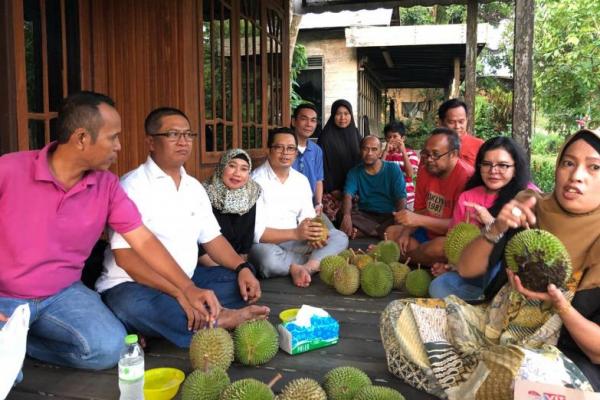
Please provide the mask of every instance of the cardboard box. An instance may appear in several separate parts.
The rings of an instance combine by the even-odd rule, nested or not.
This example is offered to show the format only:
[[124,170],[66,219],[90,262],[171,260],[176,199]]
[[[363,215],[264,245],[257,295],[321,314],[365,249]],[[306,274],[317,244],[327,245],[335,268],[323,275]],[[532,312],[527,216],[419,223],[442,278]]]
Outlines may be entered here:
[[521,400],[596,400],[600,399],[600,393],[586,392],[568,388],[558,385],[546,384],[524,380],[517,380],[515,383],[514,398]]

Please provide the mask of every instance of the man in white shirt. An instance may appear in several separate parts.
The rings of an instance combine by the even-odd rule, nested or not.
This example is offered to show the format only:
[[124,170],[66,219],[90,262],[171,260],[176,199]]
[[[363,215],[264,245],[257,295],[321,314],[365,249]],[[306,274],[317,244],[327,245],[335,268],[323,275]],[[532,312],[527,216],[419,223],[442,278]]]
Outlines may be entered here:
[[[221,312],[217,325],[231,329],[247,319],[266,318],[270,309],[254,305],[245,307],[246,303],[254,303],[261,297],[260,286],[254,275],[254,268],[235,252],[227,240],[221,235],[220,228],[212,212],[211,204],[203,187],[196,179],[186,174],[183,166],[191,154],[193,140],[198,134],[191,132],[189,121],[182,111],[171,108],[158,108],[148,115],[145,126],[150,155],[145,163],[122,177],[121,184],[128,195],[136,204],[147,227],[154,233],[185,272],[197,286],[214,291],[220,303],[226,308]],[[192,334],[193,310],[178,289],[150,269],[137,253],[130,248],[121,235],[111,231],[110,238],[111,247],[106,249],[103,273],[96,283],[96,287],[109,307],[130,331],[135,331],[147,336],[164,337],[181,348],[189,346]],[[202,244],[211,258],[224,267],[197,267],[198,253],[198,243]]]
[[257,203],[255,231],[255,244],[252,248],[248,258],[259,268],[261,275],[267,278],[275,276],[290,275],[295,285],[306,288],[311,283],[311,274],[318,271],[320,261],[324,256],[336,254],[348,247],[348,238],[344,233],[336,229],[330,229],[327,241],[318,241],[322,233],[321,225],[310,220],[316,216],[312,200],[312,192],[308,179],[303,175],[291,167],[297,152],[297,137],[291,128],[279,128],[269,132],[267,144],[269,148],[267,161],[252,173],[252,178],[262,186],[262,194]]

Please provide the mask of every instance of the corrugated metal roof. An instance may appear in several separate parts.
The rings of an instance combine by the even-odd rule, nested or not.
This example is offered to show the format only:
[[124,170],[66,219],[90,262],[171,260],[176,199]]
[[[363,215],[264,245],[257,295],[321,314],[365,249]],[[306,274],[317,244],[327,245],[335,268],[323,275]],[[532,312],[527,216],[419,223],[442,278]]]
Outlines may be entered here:
[[380,9],[370,10],[331,12],[303,14],[299,29],[313,29],[326,28],[359,26],[389,26],[393,9]]
[[[294,8],[294,12],[298,14],[314,13],[333,12],[343,11],[372,10],[379,8],[392,8],[400,6],[404,7],[441,5],[460,4],[466,4],[468,0],[373,0],[369,1],[361,0],[293,0]],[[488,3],[496,0],[479,0],[479,3]],[[503,0],[506,2],[513,2],[510,0]]]

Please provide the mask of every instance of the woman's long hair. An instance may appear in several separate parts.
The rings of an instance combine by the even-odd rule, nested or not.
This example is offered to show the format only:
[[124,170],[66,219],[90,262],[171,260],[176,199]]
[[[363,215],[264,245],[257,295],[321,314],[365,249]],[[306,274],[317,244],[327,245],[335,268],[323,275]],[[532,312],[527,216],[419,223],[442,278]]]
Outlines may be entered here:
[[492,206],[488,210],[492,216],[496,217],[503,205],[513,199],[519,191],[524,190],[531,180],[531,175],[528,161],[524,152],[521,148],[512,138],[500,136],[487,140],[480,148],[477,154],[475,164],[476,168],[473,175],[465,185],[465,191],[475,187],[485,185],[481,175],[481,164],[484,159],[485,154],[489,151],[497,149],[502,149],[508,152],[514,160],[514,171],[513,178],[503,187],[499,190],[497,198]]

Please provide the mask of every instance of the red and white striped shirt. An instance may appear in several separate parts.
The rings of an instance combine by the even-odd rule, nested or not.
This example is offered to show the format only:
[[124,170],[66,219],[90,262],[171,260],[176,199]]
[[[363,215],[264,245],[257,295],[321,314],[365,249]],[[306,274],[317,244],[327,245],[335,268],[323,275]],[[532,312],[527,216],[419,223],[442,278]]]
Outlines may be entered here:
[[404,169],[404,156],[401,152],[388,153],[385,158],[385,161],[388,161],[396,163],[404,174],[406,184],[407,202],[407,209],[413,209],[413,207],[415,196],[415,186],[414,181],[412,176],[417,174],[419,163],[419,158],[417,154],[414,150],[410,149],[406,149],[410,163],[412,167],[412,174],[407,174]]

